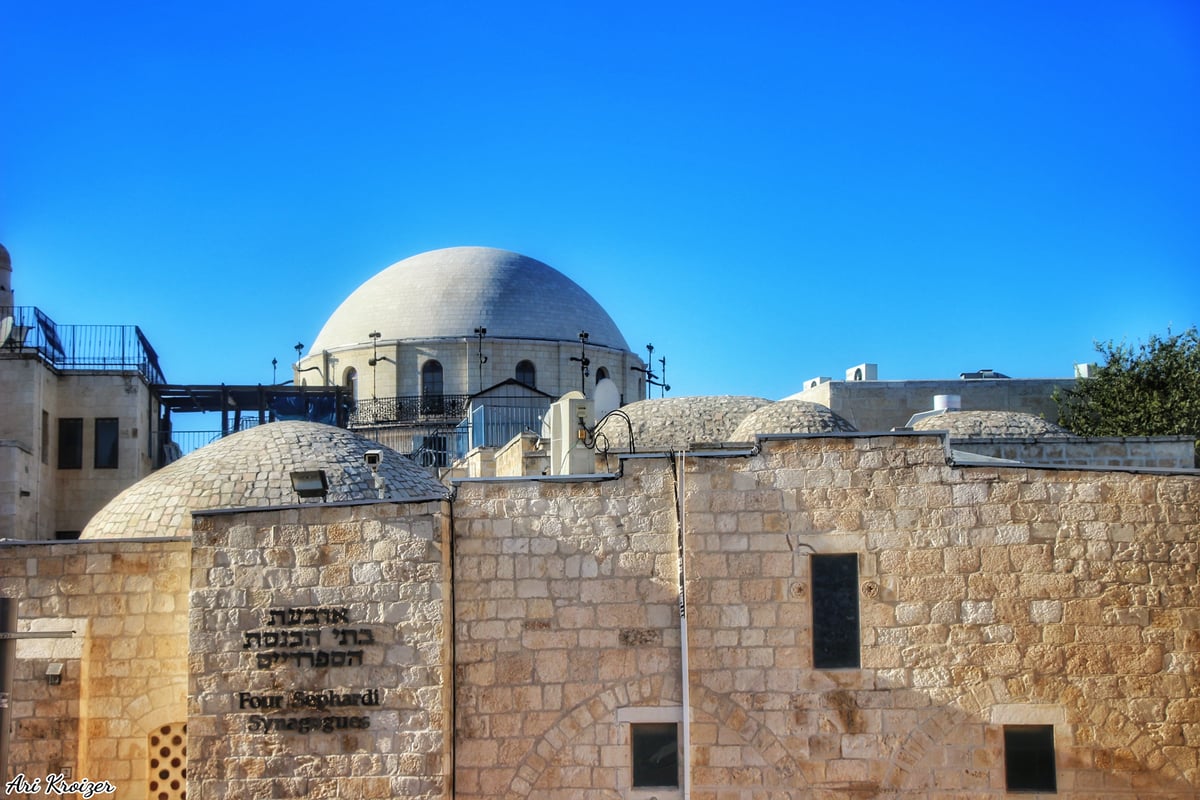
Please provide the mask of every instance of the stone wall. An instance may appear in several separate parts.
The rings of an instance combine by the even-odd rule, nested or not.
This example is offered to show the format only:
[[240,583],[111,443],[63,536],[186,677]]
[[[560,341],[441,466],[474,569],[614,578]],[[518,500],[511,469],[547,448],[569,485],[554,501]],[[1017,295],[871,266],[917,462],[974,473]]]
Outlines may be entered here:
[[1195,467],[1194,437],[1057,437],[1035,438],[989,438],[951,439],[951,448],[986,456],[1047,465],[1144,468],[1170,470],[1189,470]]
[[[692,798],[999,797],[1006,794],[1003,736],[1006,725],[1047,725],[1054,731],[1059,797],[1193,797],[1200,788],[1200,685],[1199,478],[1118,473],[946,466],[944,444],[934,435],[767,438],[758,456],[687,457],[681,487],[667,458],[625,459],[620,479],[594,482],[463,482],[455,504],[458,683],[458,797],[649,797],[629,786],[628,720],[639,709],[660,713],[681,704],[674,578],[675,491],[683,492],[686,559]],[[861,668],[817,669],[813,666],[811,554],[857,554]]]
[[[895,796],[951,798],[1004,795],[1003,723],[1037,723],[1055,726],[1060,796],[1190,797],[1200,786],[1200,711],[1194,702],[1200,665],[1200,585],[1197,580],[1200,479],[1125,474],[947,467],[937,438],[915,436],[768,441],[754,460],[694,460],[688,468],[686,533],[694,706],[710,719],[692,745],[705,751],[694,773],[693,798],[726,797],[730,782],[763,785],[796,797]],[[858,554],[862,669],[813,669],[810,553]]]
[[[1200,784],[1200,476],[949,465],[940,435],[899,434],[763,437],[756,451],[624,457],[617,476],[464,480],[448,502],[329,504],[196,515],[193,541],[104,541],[0,546],[0,592],[20,599],[21,628],[75,630],[81,637],[22,644],[15,695],[15,765],[37,774],[60,765],[141,800],[155,777],[149,744],[166,726],[187,723],[188,795],[203,800],[268,797],[577,798],[679,799],[681,790],[631,788],[630,737],[637,722],[675,722],[690,738],[686,773],[694,800],[885,798],[951,800],[1005,797],[1005,726],[1040,725],[1053,732],[1059,798],[1195,798]],[[817,668],[814,655],[814,556],[848,555],[858,569],[848,587],[857,611],[858,667]],[[43,672],[51,658],[66,664],[63,686],[46,687]],[[686,592],[686,637],[678,610],[681,541]]]
[[[137,373],[68,372],[59,377],[57,389],[58,418],[81,418],[83,422],[83,461],[81,470],[55,469],[57,508],[55,530],[81,531],[94,514],[123,490],[151,472],[152,464],[150,449],[152,419],[149,387]],[[99,469],[94,466],[95,422],[97,418],[118,418],[118,466],[114,469]],[[51,438],[56,447],[57,419],[51,418],[55,436]]]
[[[121,798],[146,799],[150,778],[149,736],[164,724],[186,722],[186,680],[188,543],[179,541],[113,540],[0,545],[0,594],[18,599],[18,629],[22,631],[74,631],[67,638],[27,638],[18,640],[13,695],[14,729],[9,770],[33,777],[69,769],[75,777],[114,783]],[[44,675],[50,663],[63,663],[62,684],[49,686]]]
[[382,503],[239,512],[200,512],[194,518],[190,621],[189,797],[198,800],[271,797],[444,798],[452,791],[448,753],[450,643],[445,617],[450,595],[446,510],[438,503],[395,504]]
[[[56,531],[81,531],[89,518],[113,497],[151,471],[150,441],[156,421],[152,418],[149,387],[137,372],[72,371],[57,373],[32,356],[0,355],[0,397],[5,399],[4,413],[0,415],[0,448],[10,451],[0,455],[0,538],[54,540]],[[58,469],[59,419],[76,418],[83,420],[82,463],[79,469]],[[118,467],[96,469],[94,455],[96,418],[118,418]]]
[[456,798],[567,798],[614,797],[629,781],[627,728],[617,722],[624,707],[680,707],[680,662],[677,553],[673,495],[667,458],[628,459],[624,479],[462,482],[455,505],[455,570],[457,715]]
[[[0,537],[24,539],[53,539],[55,528],[56,501],[53,453],[48,451],[55,441],[58,396],[55,375],[37,359],[0,354],[0,396],[5,399],[4,413],[0,415],[0,438],[8,451],[4,464],[0,464],[0,484],[10,500],[0,510]],[[54,427],[44,428],[44,420]]]

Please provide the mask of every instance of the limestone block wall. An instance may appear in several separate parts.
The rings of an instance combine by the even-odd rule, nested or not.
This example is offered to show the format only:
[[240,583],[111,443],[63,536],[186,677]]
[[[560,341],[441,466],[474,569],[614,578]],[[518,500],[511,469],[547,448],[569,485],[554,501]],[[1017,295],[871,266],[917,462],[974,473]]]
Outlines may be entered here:
[[189,746],[191,758],[188,795],[192,800],[279,798],[450,798],[450,641],[445,613],[450,599],[447,510],[439,503],[313,505],[281,510],[199,513],[194,518],[190,607]]
[[[108,373],[70,372],[60,376],[58,384],[58,416],[83,418],[83,460],[81,469],[54,469],[57,498],[55,530],[81,531],[91,517],[118,493],[150,473],[152,464],[149,447],[152,424],[149,387],[137,373]],[[96,469],[93,456],[96,418],[118,418],[118,467],[114,469]],[[57,420],[52,419],[53,430],[57,436]]]
[[[1053,726],[1059,797],[1194,797],[1200,789],[1200,575],[1200,478],[1057,470],[946,467],[940,441],[926,435],[767,440],[756,458],[690,458],[685,471],[685,535],[693,726],[693,798],[774,797],[861,797],[980,798],[1005,796],[1003,732],[1006,723]],[[862,668],[813,668],[812,554],[857,554]]]
[[664,707],[677,711],[681,701],[675,505],[668,458],[627,459],[623,479],[577,480],[463,481],[455,500],[456,798],[619,798],[630,781],[628,729],[618,721],[624,708]]
[[44,422],[54,427],[58,412],[55,375],[35,358],[0,356],[0,396],[5,400],[4,413],[0,414],[0,447],[10,451],[3,456],[8,463],[0,466],[0,481],[9,484],[5,490],[10,499],[0,511],[0,538],[52,539],[54,535],[56,500],[52,454],[49,449],[54,446],[53,428],[44,427]]
[[[0,593],[18,599],[18,628],[23,631],[75,631],[69,638],[18,640],[13,701],[14,726],[10,772],[41,776],[69,768],[77,778],[113,782],[122,798],[140,800],[149,796],[150,767],[149,736],[163,725],[186,721],[186,607],[189,552],[187,543],[179,540],[111,540],[0,545]],[[47,686],[45,672],[50,662],[64,665],[61,685]]]
[[1030,438],[991,438],[951,439],[951,446],[955,449],[987,456],[1049,465],[1148,468],[1176,470],[1187,470],[1195,467],[1194,439],[1190,437],[1064,437]]
[[0,438],[0,539],[36,539],[37,521],[37,504],[32,497],[32,489],[36,484],[40,467],[28,445],[22,441]]

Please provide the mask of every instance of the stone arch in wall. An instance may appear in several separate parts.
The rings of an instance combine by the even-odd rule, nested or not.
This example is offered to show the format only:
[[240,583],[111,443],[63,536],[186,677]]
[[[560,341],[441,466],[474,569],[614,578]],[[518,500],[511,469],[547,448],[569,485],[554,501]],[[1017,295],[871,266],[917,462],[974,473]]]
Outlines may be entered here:
[[[632,685],[611,688],[596,695],[567,712],[539,738],[538,742],[518,765],[505,795],[506,800],[524,800],[530,797],[558,751],[570,745],[583,731],[591,729],[601,719],[615,719],[618,708],[667,702],[681,703],[678,683],[674,675],[660,674],[645,678]],[[721,730],[734,732],[748,746],[757,752],[767,768],[765,787],[806,797],[810,789],[798,762],[774,733],[738,704],[726,697],[712,693],[702,687],[692,686],[693,707],[713,719]]]
[[[1138,760],[1141,764],[1140,771],[1130,763],[1110,774],[1118,776],[1123,773],[1152,772],[1161,788],[1146,793],[1147,798],[1160,790],[1164,796],[1174,796],[1177,792],[1195,790],[1180,765],[1173,762],[1161,743],[1154,741],[1140,725],[1133,724],[1126,715],[1115,709],[1108,712],[1103,720],[1095,721],[1096,703],[1090,699],[1096,695],[1079,686],[1070,687],[1066,681],[1046,698],[1010,695],[1008,684],[996,677],[987,683],[970,687],[950,703],[932,713],[911,731],[895,751],[880,786],[881,793],[902,795],[919,789],[921,781],[937,768],[942,768],[940,758],[946,742],[956,740],[964,725],[981,726],[991,725],[992,710],[998,706],[1057,704],[1065,711],[1067,724],[1078,727],[1081,722],[1091,719],[1098,734],[1091,743],[1097,755],[1104,754],[1104,760]],[[1113,769],[1114,763],[1102,763],[1099,757],[1093,765],[1060,765],[1058,769]],[[1070,742],[1056,743],[1056,748],[1071,747]]]
[[809,797],[810,787],[798,759],[791,755],[787,747],[767,725],[761,723],[754,714],[725,695],[712,692],[704,687],[693,684],[691,691],[694,707],[708,715],[717,723],[719,730],[733,732],[759,755],[771,770],[764,776],[768,779],[764,786],[774,789],[797,792],[797,797]]
[[582,731],[595,725],[602,718],[615,718],[617,708],[665,702],[680,703],[679,685],[674,675],[661,673],[644,678],[633,684],[610,688],[579,704],[564,714],[540,736],[536,744],[517,766],[515,773],[504,795],[505,800],[526,800],[553,760],[556,753],[571,743]]

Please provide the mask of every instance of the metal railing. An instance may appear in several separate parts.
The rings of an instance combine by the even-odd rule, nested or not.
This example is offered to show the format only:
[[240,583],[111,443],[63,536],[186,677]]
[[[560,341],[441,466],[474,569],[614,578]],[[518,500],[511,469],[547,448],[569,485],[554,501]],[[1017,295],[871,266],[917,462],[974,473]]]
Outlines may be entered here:
[[457,421],[462,419],[466,414],[470,396],[465,394],[420,395],[362,399],[356,400],[347,424],[351,428],[397,423],[413,423]]
[[38,308],[30,306],[0,307],[0,322],[12,318],[10,333],[0,347],[0,353],[35,354],[54,368],[64,370],[137,370],[149,383],[166,383],[157,356],[140,328],[134,325],[58,325]]
[[[175,429],[167,433],[158,431],[154,437],[155,452],[159,453],[158,466],[164,466],[195,450],[219,440],[225,435],[219,430],[183,430]],[[259,424],[257,418],[247,417],[242,419],[236,429],[228,432],[233,433],[255,427]]]

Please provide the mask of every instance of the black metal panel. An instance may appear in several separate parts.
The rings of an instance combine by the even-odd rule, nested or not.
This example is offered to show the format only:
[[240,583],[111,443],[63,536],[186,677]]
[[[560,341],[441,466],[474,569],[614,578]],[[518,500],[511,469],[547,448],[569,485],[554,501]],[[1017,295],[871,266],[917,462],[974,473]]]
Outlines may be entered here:
[[838,554],[834,555],[814,555],[811,559],[813,609],[813,667],[820,669],[843,668],[858,668],[860,664],[860,635],[857,585],[858,581],[858,554]]

